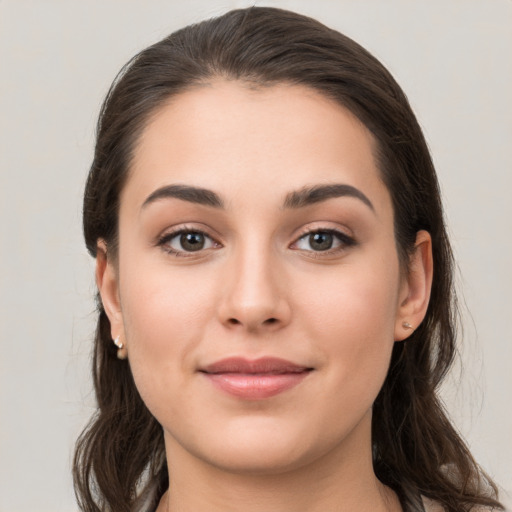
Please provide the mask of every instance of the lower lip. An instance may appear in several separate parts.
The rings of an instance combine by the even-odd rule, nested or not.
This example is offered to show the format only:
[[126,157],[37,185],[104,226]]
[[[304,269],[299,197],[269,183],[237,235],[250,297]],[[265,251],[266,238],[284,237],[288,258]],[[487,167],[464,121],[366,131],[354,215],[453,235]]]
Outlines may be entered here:
[[272,397],[292,388],[299,384],[303,379],[309,375],[310,371],[303,371],[303,372],[279,374],[246,374],[236,373],[204,374],[216,387],[233,396],[249,400],[258,400]]

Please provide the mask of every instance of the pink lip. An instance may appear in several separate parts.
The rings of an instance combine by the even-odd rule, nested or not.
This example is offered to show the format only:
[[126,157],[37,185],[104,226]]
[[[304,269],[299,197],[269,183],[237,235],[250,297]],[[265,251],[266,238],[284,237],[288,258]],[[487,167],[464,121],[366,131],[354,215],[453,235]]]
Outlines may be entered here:
[[253,361],[242,358],[229,358],[211,364],[200,370],[213,384],[225,392],[239,398],[251,400],[257,400],[272,397],[297,385],[311,372],[312,368],[297,365],[291,362],[282,359],[270,357],[264,357]]

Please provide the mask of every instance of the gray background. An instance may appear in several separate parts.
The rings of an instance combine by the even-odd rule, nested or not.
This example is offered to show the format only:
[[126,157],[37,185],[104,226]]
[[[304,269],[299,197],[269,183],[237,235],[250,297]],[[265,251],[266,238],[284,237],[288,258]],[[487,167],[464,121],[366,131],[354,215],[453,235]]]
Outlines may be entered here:
[[[253,2],[204,0],[177,1],[55,0],[0,0],[0,512],[52,512],[76,510],[71,486],[70,465],[73,442],[94,408],[89,375],[90,342],[94,324],[93,264],[82,245],[80,220],[81,194],[92,151],[94,125],[101,101],[117,71],[135,52],[181,26]],[[407,93],[425,131],[439,171],[450,229],[461,273],[458,280],[466,309],[462,357],[442,393],[455,421],[479,461],[505,488],[512,489],[512,337],[509,323],[512,317],[512,200],[512,98],[512,2],[508,0],[361,0],[315,1],[286,0],[256,3],[288,8],[314,16],[362,43],[388,66]]]

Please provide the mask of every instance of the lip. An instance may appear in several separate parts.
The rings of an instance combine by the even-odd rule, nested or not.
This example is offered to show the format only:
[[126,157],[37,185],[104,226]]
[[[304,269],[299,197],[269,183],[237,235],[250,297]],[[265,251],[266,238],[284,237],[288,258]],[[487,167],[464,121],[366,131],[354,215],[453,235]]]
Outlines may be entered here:
[[218,361],[199,370],[211,383],[221,390],[235,397],[250,400],[259,400],[272,397],[296,386],[312,372],[313,368],[299,365],[283,359],[271,357],[263,357],[256,360],[250,360],[238,357],[234,357]]

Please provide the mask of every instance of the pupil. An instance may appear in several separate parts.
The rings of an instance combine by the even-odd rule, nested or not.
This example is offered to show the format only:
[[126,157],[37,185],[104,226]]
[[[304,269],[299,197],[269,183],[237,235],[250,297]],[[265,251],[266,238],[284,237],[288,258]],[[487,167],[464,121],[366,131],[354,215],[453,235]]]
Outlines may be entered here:
[[187,251],[196,251],[201,250],[204,246],[205,242],[204,237],[201,233],[187,233],[181,235],[180,240],[181,246]]
[[315,250],[319,251],[323,251],[327,250],[331,248],[333,243],[333,235],[329,233],[315,233],[310,235],[310,239],[309,239],[311,247]]

